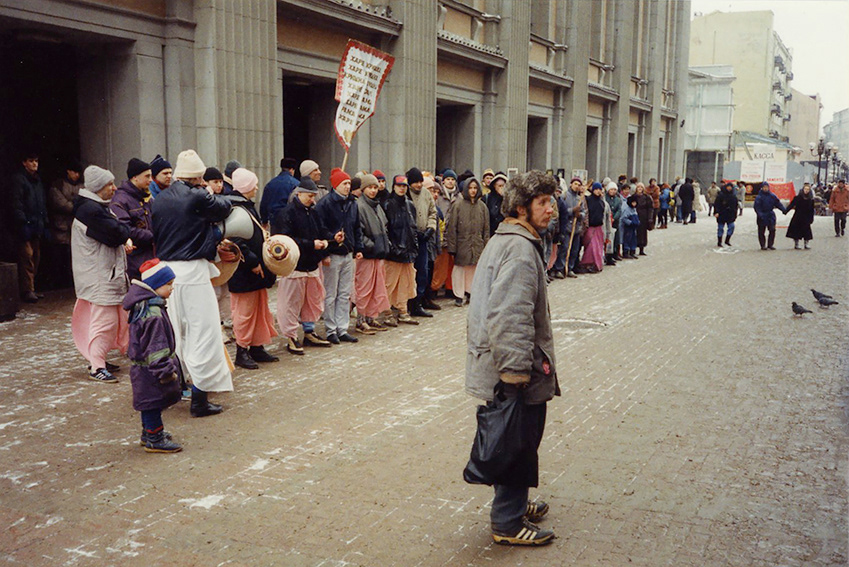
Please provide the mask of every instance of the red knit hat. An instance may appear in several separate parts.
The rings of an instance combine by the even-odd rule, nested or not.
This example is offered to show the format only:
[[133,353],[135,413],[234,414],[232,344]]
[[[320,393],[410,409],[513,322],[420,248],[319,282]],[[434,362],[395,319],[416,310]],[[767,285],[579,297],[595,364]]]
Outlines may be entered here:
[[332,188],[335,189],[344,181],[346,180],[350,181],[350,176],[341,169],[339,168],[333,168],[331,171],[330,177]]
[[377,169],[375,169],[372,174],[379,180],[386,180],[386,176],[385,175],[381,170]]

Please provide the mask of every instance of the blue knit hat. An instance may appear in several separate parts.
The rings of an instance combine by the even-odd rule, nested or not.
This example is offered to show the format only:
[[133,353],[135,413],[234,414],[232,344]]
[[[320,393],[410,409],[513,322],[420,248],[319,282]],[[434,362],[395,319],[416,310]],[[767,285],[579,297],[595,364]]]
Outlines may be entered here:
[[448,178],[452,178],[457,179],[457,175],[456,172],[449,168],[448,168],[443,171],[442,175],[443,179]]
[[175,280],[176,276],[172,269],[164,262],[154,258],[143,263],[140,268],[141,276],[141,281],[151,289],[155,290]]

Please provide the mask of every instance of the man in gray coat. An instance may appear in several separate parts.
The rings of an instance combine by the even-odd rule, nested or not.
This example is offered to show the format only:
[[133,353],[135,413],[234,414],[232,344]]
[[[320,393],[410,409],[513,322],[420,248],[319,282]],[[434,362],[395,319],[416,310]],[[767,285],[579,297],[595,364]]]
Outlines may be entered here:
[[548,504],[528,501],[529,486],[537,486],[538,472],[537,451],[545,425],[546,403],[560,393],[556,376],[553,339],[547,295],[543,246],[538,232],[547,227],[553,212],[551,197],[557,186],[555,178],[540,171],[531,171],[511,179],[506,189],[502,209],[505,218],[489,242],[480,258],[472,286],[467,329],[466,391],[472,396],[492,402],[494,388],[499,381],[504,382],[506,395],[513,396],[522,388],[527,420],[523,428],[529,435],[534,450],[527,455],[527,462],[514,464],[520,469],[533,471],[525,486],[497,485],[490,515],[494,542],[511,545],[543,545],[554,540],[554,533],[534,525],[548,512]]

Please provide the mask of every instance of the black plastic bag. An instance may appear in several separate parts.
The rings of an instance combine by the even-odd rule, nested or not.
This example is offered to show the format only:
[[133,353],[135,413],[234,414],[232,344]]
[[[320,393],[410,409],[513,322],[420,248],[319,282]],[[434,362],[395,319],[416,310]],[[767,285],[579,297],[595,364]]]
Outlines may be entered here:
[[533,441],[533,435],[529,436],[525,417],[526,409],[521,388],[516,389],[516,396],[507,397],[504,392],[505,384],[499,381],[494,390],[495,394],[493,401],[477,407],[477,429],[469,460],[463,472],[464,481],[471,484],[536,486],[536,479],[538,472],[537,449]]

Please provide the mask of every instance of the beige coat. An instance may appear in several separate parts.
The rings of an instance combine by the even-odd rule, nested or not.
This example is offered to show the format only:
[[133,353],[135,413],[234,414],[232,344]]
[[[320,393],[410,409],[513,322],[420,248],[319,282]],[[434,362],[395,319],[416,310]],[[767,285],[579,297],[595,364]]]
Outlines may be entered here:
[[446,227],[445,239],[448,252],[454,255],[454,263],[458,266],[471,266],[476,265],[489,239],[490,234],[489,225],[489,212],[479,194],[473,203],[469,197],[467,189],[468,184],[464,182],[462,197],[458,197],[451,206]]

